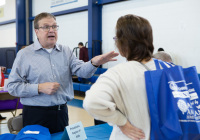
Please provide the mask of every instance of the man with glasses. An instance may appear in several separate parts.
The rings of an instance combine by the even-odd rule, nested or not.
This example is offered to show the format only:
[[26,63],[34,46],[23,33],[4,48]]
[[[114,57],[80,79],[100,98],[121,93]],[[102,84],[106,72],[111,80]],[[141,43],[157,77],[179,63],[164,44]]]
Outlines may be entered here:
[[80,77],[87,78],[91,77],[99,66],[109,61],[116,61],[116,59],[112,59],[119,54],[118,53],[112,52],[94,57],[91,61],[85,62],[79,60],[74,56],[72,51],[66,46],[61,45],[56,43],[58,38],[57,31],[59,27],[57,24],[56,19],[52,14],[46,13],[41,13],[35,17],[34,21],[34,25],[35,31],[37,38],[34,43],[19,51],[16,58],[11,72],[9,77],[8,88],[9,93],[14,96],[20,97],[21,101],[23,105],[23,126],[37,124],[47,127],[50,131],[50,133],[54,133],[58,132],[63,131],[68,124],[68,111],[66,103],[74,98],[73,88],[72,81],[72,75],[75,74]]

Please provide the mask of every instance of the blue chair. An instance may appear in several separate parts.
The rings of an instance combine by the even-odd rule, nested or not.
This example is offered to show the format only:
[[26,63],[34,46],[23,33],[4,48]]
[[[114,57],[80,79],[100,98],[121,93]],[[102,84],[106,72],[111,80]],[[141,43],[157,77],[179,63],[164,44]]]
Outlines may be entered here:
[[8,74],[10,74],[11,70],[12,69],[7,69],[6,72]]
[[99,75],[102,74],[106,71],[108,70],[105,68],[98,68],[96,72],[94,73]]
[[102,74],[108,70],[105,68],[101,68],[100,70],[100,74]]
[[81,84],[80,82],[80,91],[84,92],[90,89],[91,85],[92,84]]
[[8,78],[11,71],[11,69],[7,69],[6,72],[7,73],[4,73],[5,78]]
[[96,72],[94,73],[97,74],[99,75],[100,73],[100,68],[97,68]]
[[91,76],[93,77],[89,78],[89,80],[91,83],[95,83],[99,76]]
[[8,78],[9,76],[9,74],[4,74],[5,78]]
[[73,82],[73,86],[74,90],[75,90],[79,91],[80,89],[80,84],[78,83]]

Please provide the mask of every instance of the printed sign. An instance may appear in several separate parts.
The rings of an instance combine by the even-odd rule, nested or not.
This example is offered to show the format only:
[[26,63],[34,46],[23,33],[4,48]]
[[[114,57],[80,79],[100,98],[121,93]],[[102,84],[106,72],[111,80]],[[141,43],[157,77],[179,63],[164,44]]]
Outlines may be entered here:
[[71,3],[79,1],[77,0],[51,0],[51,8],[54,7],[62,5]]
[[177,106],[181,113],[179,117],[180,117],[180,122],[200,122],[200,109],[199,98],[197,93],[195,90],[192,82],[190,83],[186,83],[186,81],[184,80],[180,81],[171,81],[169,82],[169,86],[172,91],[172,93],[173,97],[177,99]]
[[0,8],[0,17],[3,17],[4,15],[4,8]]
[[83,140],[87,139],[85,132],[85,131],[81,122],[77,122],[79,123],[76,123],[72,125],[66,126],[66,127],[63,134],[62,139],[63,140],[70,140],[68,139],[73,140]]

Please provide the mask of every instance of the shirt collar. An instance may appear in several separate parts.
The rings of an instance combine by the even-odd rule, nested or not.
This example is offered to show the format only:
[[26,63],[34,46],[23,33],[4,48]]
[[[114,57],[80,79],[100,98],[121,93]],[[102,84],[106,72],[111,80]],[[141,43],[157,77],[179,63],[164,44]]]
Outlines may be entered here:
[[[34,43],[34,50],[39,50],[43,48],[41,44],[39,42],[37,38],[36,41]],[[55,46],[58,51],[61,51],[61,46],[60,45],[56,43]]]

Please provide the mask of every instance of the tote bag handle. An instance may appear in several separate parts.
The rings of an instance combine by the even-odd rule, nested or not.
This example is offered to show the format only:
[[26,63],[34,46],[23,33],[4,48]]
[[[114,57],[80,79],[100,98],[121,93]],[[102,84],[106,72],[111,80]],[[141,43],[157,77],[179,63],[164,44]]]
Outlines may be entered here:
[[[154,59],[153,57],[156,67],[157,71],[159,69],[161,69],[159,65],[160,64],[161,65],[163,69],[174,67],[175,65],[171,63],[160,60]],[[168,64],[169,67],[167,67]]]
[[[163,69],[165,69],[168,68],[166,65],[167,64],[169,66],[169,69],[170,67],[174,67],[175,65],[172,64],[168,62],[164,62],[160,60],[158,60],[154,58],[152,59],[154,60],[155,64],[157,70],[160,70],[162,68],[160,66],[161,65]],[[149,71],[149,70],[152,70],[144,64],[140,62]],[[167,63],[165,64],[165,63]]]

